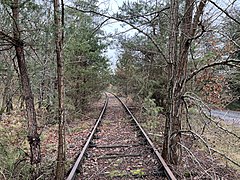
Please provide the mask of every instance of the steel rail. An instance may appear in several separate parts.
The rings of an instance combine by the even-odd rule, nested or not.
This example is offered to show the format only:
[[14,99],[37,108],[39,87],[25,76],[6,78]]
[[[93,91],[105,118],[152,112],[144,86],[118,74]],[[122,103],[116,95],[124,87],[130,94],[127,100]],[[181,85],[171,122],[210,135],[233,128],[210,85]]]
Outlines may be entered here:
[[177,180],[175,176],[174,176],[172,172],[166,163],[157,149],[154,145],[153,143],[144,130],[139,123],[135,117],[131,112],[127,106],[125,104],[119,97],[112,93],[111,94],[113,95],[119,100],[125,109],[132,118],[143,135],[146,139],[148,143],[152,148],[154,152],[154,153],[164,169],[164,172],[168,179],[171,180]]
[[83,148],[76,161],[69,174],[67,178],[67,180],[71,180],[75,179],[77,173],[79,172],[79,168],[80,164],[82,161],[88,147],[89,147],[90,143],[91,142],[93,138],[95,133],[96,133],[97,128],[101,122],[103,115],[105,112],[107,105],[108,105],[108,101],[109,97],[105,94],[106,95],[106,99],[104,105],[100,114],[91,132],[91,133],[88,138]]

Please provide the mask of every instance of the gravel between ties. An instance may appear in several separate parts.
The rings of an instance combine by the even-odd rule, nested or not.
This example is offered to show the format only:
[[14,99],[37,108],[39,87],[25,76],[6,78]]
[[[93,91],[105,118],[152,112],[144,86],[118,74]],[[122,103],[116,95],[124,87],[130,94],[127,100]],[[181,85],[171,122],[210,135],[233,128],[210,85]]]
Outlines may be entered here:
[[94,147],[88,149],[87,154],[87,158],[85,159],[81,169],[81,171],[79,179],[90,179],[94,180],[115,179],[148,179],[146,180],[165,179],[160,177],[158,172],[159,165],[157,160],[152,153],[151,150],[144,140],[139,134],[136,130],[136,127],[132,123],[127,114],[123,108],[118,100],[111,95],[109,99],[108,107],[101,123],[100,130],[93,141]]

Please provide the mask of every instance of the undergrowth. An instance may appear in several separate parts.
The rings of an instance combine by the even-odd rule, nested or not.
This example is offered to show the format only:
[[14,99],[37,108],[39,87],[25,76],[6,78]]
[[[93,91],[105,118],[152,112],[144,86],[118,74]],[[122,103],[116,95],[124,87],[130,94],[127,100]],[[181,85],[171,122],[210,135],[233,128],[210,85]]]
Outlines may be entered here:
[[[193,107],[188,110],[188,116],[184,112],[182,115],[189,118],[182,120],[182,130],[186,133],[182,133],[182,163],[178,166],[172,166],[174,172],[179,179],[225,179],[234,180],[240,179],[240,167],[238,166],[240,163],[240,124],[225,122],[222,120],[205,116],[197,107]],[[163,133],[165,121],[165,117],[160,112],[162,111],[156,111],[157,108],[152,101],[147,101],[148,105],[144,104],[143,112],[137,113],[142,120],[142,125],[161,152],[163,139]]]
[[0,120],[0,135],[1,133],[0,140],[0,179],[29,179],[29,176],[31,169],[28,156],[28,143],[26,137],[27,132],[26,129],[26,120],[22,117],[21,112],[12,112],[12,114],[10,115],[3,115],[2,120],[1,122]]

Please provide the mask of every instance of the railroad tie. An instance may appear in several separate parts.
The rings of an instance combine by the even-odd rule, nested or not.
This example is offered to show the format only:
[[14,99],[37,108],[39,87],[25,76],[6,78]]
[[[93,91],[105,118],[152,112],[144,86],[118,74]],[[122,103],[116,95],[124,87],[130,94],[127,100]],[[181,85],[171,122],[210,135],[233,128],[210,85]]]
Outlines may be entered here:
[[103,155],[97,158],[98,160],[101,159],[113,159],[117,158],[132,157],[138,157],[142,155],[140,154],[108,154],[110,155],[106,154],[108,155]]

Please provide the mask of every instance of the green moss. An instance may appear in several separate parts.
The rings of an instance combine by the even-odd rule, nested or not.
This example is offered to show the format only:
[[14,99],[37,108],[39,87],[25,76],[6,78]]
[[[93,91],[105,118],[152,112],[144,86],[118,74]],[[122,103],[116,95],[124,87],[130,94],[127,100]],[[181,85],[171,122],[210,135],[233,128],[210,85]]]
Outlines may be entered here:
[[191,173],[187,171],[187,172],[184,173],[184,177],[189,178],[191,177]]
[[132,170],[130,171],[133,176],[143,176],[145,174],[144,169],[135,169],[137,170]]
[[109,175],[111,178],[118,177],[122,177],[127,175],[128,174],[124,171],[116,170],[112,170],[109,174]]

